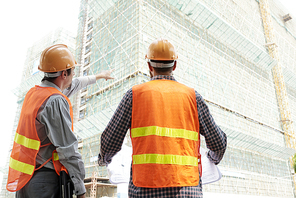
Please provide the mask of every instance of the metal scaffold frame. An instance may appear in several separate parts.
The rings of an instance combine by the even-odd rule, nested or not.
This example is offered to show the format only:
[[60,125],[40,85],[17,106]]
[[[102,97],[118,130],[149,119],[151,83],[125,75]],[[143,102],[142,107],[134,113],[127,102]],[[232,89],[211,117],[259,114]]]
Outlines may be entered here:
[[[271,57],[278,61],[278,65],[274,66],[272,70],[276,89],[277,97],[280,110],[281,120],[284,132],[285,132],[285,137],[286,143],[288,148],[296,149],[296,145],[295,141],[296,141],[293,123],[290,108],[288,102],[288,98],[284,78],[282,72],[282,68],[280,62],[277,43],[276,45],[275,41],[274,30],[270,12],[269,5],[267,0],[259,0],[260,7],[263,24],[265,33],[268,50]],[[296,195],[296,178],[294,174],[293,178],[294,184],[294,192]],[[290,160],[291,168],[293,164],[292,157],[291,155]]]
[[[96,142],[126,91],[136,84],[142,83],[149,80],[149,73],[144,58],[146,49],[151,41],[158,37],[165,37],[170,39],[176,47],[179,53],[178,67],[174,74],[177,80],[196,89],[205,99],[216,121],[227,134],[229,146],[225,158],[221,163],[226,173],[221,182],[203,187],[207,191],[219,191],[224,188],[224,193],[235,192],[239,194],[248,193],[255,195],[284,195],[288,197],[292,194],[292,188],[289,184],[290,178],[286,178],[289,168],[285,160],[296,149],[286,148],[284,132],[281,128],[279,112],[271,70],[278,62],[266,52],[265,40],[260,13],[260,9],[256,0],[244,3],[234,0],[209,1],[203,0],[184,1],[172,0],[144,0],[110,1],[103,2],[92,0],[87,3],[89,10],[85,26],[89,27],[85,33],[87,38],[83,46],[86,62],[83,68],[83,74],[95,74],[103,70],[114,68],[115,81],[99,81],[82,92],[79,107],[81,117],[75,125],[76,134],[83,139],[91,139]],[[260,157],[273,166],[267,168],[260,161]],[[99,153],[99,145],[94,145],[93,151]],[[92,176],[92,169],[87,169],[88,178]],[[252,17],[247,17],[247,13],[251,13]],[[244,155],[245,161],[238,155]],[[244,176],[236,173],[243,172]]]

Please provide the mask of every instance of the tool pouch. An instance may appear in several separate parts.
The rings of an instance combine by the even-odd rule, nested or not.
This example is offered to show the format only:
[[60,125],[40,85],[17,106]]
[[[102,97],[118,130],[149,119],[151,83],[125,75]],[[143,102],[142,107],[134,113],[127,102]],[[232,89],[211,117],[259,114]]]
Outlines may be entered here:
[[60,193],[60,198],[73,198],[73,194],[74,186],[68,174],[63,170],[60,173],[59,179]]

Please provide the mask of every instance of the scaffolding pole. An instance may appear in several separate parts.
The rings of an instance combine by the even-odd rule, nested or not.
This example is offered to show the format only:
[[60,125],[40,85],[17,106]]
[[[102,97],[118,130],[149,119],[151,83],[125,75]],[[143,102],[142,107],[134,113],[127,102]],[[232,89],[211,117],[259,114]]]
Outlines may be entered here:
[[[277,97],[280,111],[282,126],[285,133],[285,138],[287,147],[290,148],[296,149],[295,140],[295,135],[290,108],[288,102],[288,98],[285,84],[282,72],[282,68],[280,64],[279,54],[275,39],[273,25],[271,20],[271,16],[268,1],[266,0],[260,0],[259,2],[262,19],[265,33],[268,50],[271,57],[278,61],[276,65],[274,66],[272,70]],[[295,175],[293,175],[294,187],[294,194],[296,194],[296,180]],[[292,157],[291,155],[290,160],[291,168],[293,164]]]

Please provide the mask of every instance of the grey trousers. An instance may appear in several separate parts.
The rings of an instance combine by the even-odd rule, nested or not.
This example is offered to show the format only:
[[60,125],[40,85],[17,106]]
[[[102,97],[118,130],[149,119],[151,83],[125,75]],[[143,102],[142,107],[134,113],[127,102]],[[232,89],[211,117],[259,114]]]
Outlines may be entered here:
[[16,192],[16,198],[59,198],[59,178],[55,171],[53,170],[40,171],[36,171],[30,181],[20,190]]

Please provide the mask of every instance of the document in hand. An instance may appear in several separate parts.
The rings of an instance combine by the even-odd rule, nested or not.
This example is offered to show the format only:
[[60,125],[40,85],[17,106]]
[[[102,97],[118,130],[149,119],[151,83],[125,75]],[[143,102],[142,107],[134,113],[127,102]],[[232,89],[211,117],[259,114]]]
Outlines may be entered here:
[[113,157],[111,162],[107,167],[108,174],[110,183],[115,184],[119,184],[128,183],[129,181],[130,174],[130,170],[132,158],[132,148],[125,145],[123,145],[121,150]]
[[[125,145],[123,145],[121,150],[113,157],[111,162],[107,167],[108,174],[110,182],[113,184],[119,184],[128,183],[129,181],[130,173],[130,169],[132,158],[132,148]],[[203,185],[215,182],[221,179],[222,175],[219,169],[215,164],[211,163],[207,157],[206,152],[206,150],[201,147],[200,148],[201,157],[202,165],[202,183]]]
[[202,183],[203,185],[211,183],[218,181],[222,178],[222,175],[218,167],[219,166],[217,166],[211,162],[210,161],[207,157],[206,150],[201,147],[200,148],[201,159],[202,165]]

